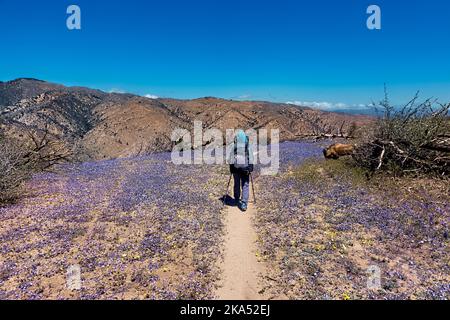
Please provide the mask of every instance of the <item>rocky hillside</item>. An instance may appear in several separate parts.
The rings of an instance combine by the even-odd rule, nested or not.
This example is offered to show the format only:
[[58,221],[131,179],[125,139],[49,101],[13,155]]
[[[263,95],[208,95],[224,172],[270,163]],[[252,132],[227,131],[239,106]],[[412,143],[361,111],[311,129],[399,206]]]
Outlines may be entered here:
[[134,95],[110,93],[79,87],[67,87],[33,79],[19,79],[8,82],[0,82],[0,126],[6,134],[26,140],[29,132],[39,135],[48,130],[53,139],[60,141],[74,150],[76,154],[87,158],[96,159],[122,157],[171,149],[170,135],[175,128],[192,129],[194,120],[202,121],[205,128],[217,128],[223,131],[232,128],[279,128],[282,140],[295,140],[306,136],[329,135],[345,135],[351,128],[366,125],[372,120],[368,117],[333,113],[285,104],[255,101],[237,101],[212,98],[204,98],[192,100],[160,99],[150,99]]

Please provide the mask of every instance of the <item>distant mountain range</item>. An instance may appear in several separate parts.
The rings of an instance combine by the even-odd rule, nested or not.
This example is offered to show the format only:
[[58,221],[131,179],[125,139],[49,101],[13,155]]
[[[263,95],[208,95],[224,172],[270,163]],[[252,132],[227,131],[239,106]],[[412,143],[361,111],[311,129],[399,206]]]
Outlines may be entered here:
[[279,128],[282,140],[294,140],[323,133],[332,134],[342,134],[348,131],[350,127],[359,127],[370,123],[373,118],[366,116],[322,111],[300,106],[260,101],[236,101],[208,97],[191,100],[162,99],[152,99],[130,94],[108,93],[98,90],[80,87],[68,87],[35,79],[23,78],[0,83],[0,123],[2,131],[8,135],[25,140],[29,131],[40,135],[45,130],[49,131],[53,139],[60,141],[84,156],[91,159],[115,158],[171,149],[172,145],[170,137],[173,130],[177,128],[192,130],[194,120],[202,121],[204,128],[216,128],[224,131],[233,128],[268,128]]
[[338,113],[356,115],[376,116],[377,116],[377,113],[375,109],[373,108],[368,107],[366,108],[350,108],[346,109],[346,108],[332,109],[328,110],[331,112],[335,112]]

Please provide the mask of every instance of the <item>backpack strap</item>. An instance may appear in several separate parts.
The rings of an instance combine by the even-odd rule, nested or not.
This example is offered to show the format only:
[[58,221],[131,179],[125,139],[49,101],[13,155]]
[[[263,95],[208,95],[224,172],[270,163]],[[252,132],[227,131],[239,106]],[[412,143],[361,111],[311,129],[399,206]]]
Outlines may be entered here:
[[[249,155],[249,138],[250,137],[246,136],[245,149],[246,154]],[[237,142],[235,138],[234,145],[234,154],[236,154],[237,150]]]
[[[249,144],[249,138],[250,137],[246,136],[245,149],[245,154],[247,158],[247,161],[250,165],[250,161]],[[237,155],[237,141],[235,137],[234,146],[234,155]]]

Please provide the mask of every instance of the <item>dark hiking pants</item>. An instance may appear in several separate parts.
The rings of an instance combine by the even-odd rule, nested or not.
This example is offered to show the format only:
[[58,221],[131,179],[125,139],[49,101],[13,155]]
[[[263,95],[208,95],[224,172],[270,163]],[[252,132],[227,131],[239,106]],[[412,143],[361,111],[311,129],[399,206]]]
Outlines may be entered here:
[[249,175],[238,172],[237,173],[233,173],[234,181],[234,199],[239,202],[241,195],[241,187],[242,189],[242,202],[247,203],[248,203],[249,197]]

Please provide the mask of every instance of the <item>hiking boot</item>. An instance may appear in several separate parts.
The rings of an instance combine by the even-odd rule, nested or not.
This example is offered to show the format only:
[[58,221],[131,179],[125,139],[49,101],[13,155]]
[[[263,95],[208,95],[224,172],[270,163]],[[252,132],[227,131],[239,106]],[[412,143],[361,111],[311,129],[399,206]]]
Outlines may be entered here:
[[241,202],[240,207],[240,208],[243,212],[247,211],[247,203],[243,202]]

